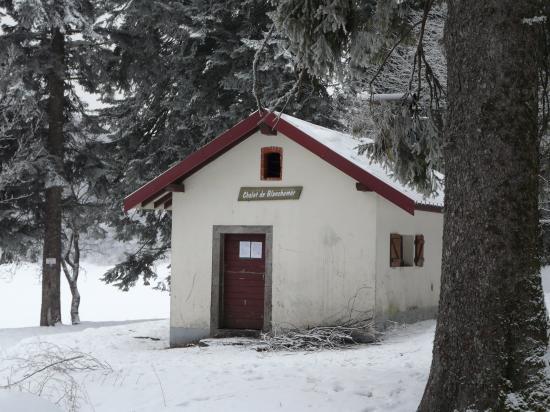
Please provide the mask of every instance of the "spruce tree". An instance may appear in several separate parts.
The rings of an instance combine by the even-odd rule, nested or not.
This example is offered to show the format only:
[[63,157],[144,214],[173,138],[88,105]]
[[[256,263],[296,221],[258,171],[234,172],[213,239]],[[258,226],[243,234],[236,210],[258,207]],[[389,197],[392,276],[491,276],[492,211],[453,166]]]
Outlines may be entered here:
[[37,169],[45,170],[47,165],[46,158],[43,154],[41,139],[36,138],[37,133],[42,135],[45,129],[41,109],[33,89],[37,86],[36,82],[21,69],[20,62],[23,57],[23,52],[15,47],[1,47],[0,53],[0,113],[2,113],[0,125],[0,221],[3,229],[0,238],[0,264],[12,263],[23,256],[31,260],[37,260],[40,251],[35,240],[41,237],[41,229],[39,225],[41,212],[39,195],[40,183],[36,178],[39,173]]
[[[161,1],[135,0],[105,23],[104,28],[116,45],[117,60],[109,67],[124,98],[113,97],[104,115],[111,128],[110,142],[105,147],[105,162],[109,164],[113,192],[118,194],[113,203],[110,217],[120,239],[138,238],[140,246],[121,263],[106,274],[105,280],[126,290],[141,277],[147,284],[156,277],[153,265],[169,251],[171,216],[167,213],[159,212],[135,213],[125,216],[120,213],[122,197],[156,176],[256,110],[257,106],[252,91],[253,63],[256,52],[261,48],[272,24],[269,14],[274,9],[268,1],[251,0],[241,1]],[[300,75],[292,58],[285,52],[280,34],[273,33],[259,57],[258,80],[261,102],[269,109],[296,84]],[[291,99],[285,108],[285,112],[325,125],[334,123],[329,97],[323,85],[312,77],[304,76],[298,90],[299,99]],[[276,109],[282,110],[286,99]]]
[[[432,143],[442,147],[445,170],[445,211],[441,294],[431,373],[419,411],[546,411],[550,409],[550,395],[547,368],[548,327],[540,276],[539,214],[538,205],[540,130],[547,127],[548,116],[538,116],[538,102],[544,103],[548,90],[539,80],[549,76],[550,7],[548,1],[534,0],[522,2],[449,0],[445,40],[448,92],[441,140]],[[293,49],[307,68],[322,75],[337,70],[343,56],[355,57],[356,44],[369,44],[375,27],[397,40],[409,31],[405,27],[414,23],[407,16],[420,12],[422,16],[412,68],[417,67],[412,105],[406,108],[410,117],[417,116],[423,90],[431,104],[442,90],[437,85],[422,42],[433,1],[403,2],[378,2],[368,15],[367,33],[357,34],[358,5],[345,1],[318,1],[303,3],[287,0],[279,4],[277,21],[292,41]],[[424,140],[422,123],[410,122],[407,137]],[[426,157],[418,154],[406,160],[419,163],[420,172]],[[397,175],[403,177],[397,161],[388,163],[394,166]],[[425,114],[433,118],[432,105],[428,103]],[[376,58],[376,49],[365,49]],[[428,140],[441,139],[436,132]]]
[[541,140],[541,151],[540,155],[541,171],[540,179],[541,181],[540,193],[539,208],[541,214],[540,218],[541,226],[543,250],[542,255],[542,265],[550,265],[550,136],[546,133]]
[[[73,179],[77,174],[68,172],[77,157],[88,157],[87,165],[94,164],[87,143],[93,131],[93,123],[76,91],[77,85],[93,92],[102,82],[104,73],[100,59],[109,49],[101,50],[99,36],[94,32],[95,4],[89,0],[22,1],[2,0],[0,6],[8,21],[0,33],[0,59],[4,75],[0,81],[0,104],[6,108],[0,119],[0,139],[5,143],[0,148],[1,167],[0,172],[1,224],[4,229],[1,237],[2,262],[31,258],[36,258],[42,242],[42,302],[40,324],[44,326],[55,325],[61,321],[60,293],[60,276],[63,242],[63,215],[70,212],[70,185],[82,184]],[[92,180],[97,182],[98,174],[94,174]]]

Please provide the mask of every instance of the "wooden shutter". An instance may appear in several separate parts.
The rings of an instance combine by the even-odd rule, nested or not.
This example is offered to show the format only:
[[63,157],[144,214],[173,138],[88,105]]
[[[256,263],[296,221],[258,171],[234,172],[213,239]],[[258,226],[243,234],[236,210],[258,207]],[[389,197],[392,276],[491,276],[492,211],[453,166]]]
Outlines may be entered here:
[[398,234],[390,234],[390,267],[397,267],[402,266],[402,236]]
[[422,235],[416,235],[415,238],[415,257],[414,261],[416,266],[422,267],[424,263],[424,236]]

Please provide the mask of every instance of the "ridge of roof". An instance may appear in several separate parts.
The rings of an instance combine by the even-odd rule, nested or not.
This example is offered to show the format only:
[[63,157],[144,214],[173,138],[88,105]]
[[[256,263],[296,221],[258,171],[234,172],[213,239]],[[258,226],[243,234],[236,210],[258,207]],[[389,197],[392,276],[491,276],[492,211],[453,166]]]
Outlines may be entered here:
[[[433,211],[440,211],[443,205],[442,191],[430,196],[424,196],[409,186],[399,183],[383,165],[357,153],[357,146],[362,142],[349,134],[333,130],[284,114],[270,112],[260,113],[256,111],[230,129],[226,131],[198,150],[160,175],[129,195],[124,200],[124,208],[125,212],[139,205],[146,205],[165,193],[168,185],[180,182],[254,133],[263,125],[280,132],[342,171],[409,213],[414,214],[415,209]],[[166,204],[172,204],[170,199]]]
[[282,114],[281,118],[285,120],[352,162],[386,183],[405,194],[418,204],[422,205],[424,204],[432,206],[443,207],[443,187],[441,186],[438,191],[430,195],[426,195],[419,192],[409,185],[399,182],[392,174],[387,167],[367,156],[358,154],[357,147],[372,140],[367,138],[359,139],[349,134],[342,132],[326,128],[286,114]]

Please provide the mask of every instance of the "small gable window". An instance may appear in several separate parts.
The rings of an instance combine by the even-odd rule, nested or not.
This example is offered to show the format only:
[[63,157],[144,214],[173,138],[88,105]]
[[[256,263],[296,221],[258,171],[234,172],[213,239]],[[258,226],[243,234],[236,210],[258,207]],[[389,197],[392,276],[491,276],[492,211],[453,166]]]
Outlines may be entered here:
[[261,180],[282,180],[282,148],[278,147],[266,147],[261,149]]

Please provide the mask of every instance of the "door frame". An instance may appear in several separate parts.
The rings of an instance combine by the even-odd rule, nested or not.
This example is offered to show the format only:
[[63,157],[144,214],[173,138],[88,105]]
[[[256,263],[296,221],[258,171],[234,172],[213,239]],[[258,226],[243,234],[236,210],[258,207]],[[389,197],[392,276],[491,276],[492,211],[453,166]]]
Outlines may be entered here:
[[212,274],[211,297],[210,332],[211,336],[215,336],[226,329],[221,328],[221,318],[223,288],[224,235],[228,234],[265,234],[265,265],[264,300],[264,317],[262,331],[267,332],[271,330],[272,305],[272,258],[273,226],[239,225],[213,225],[212,254]]

